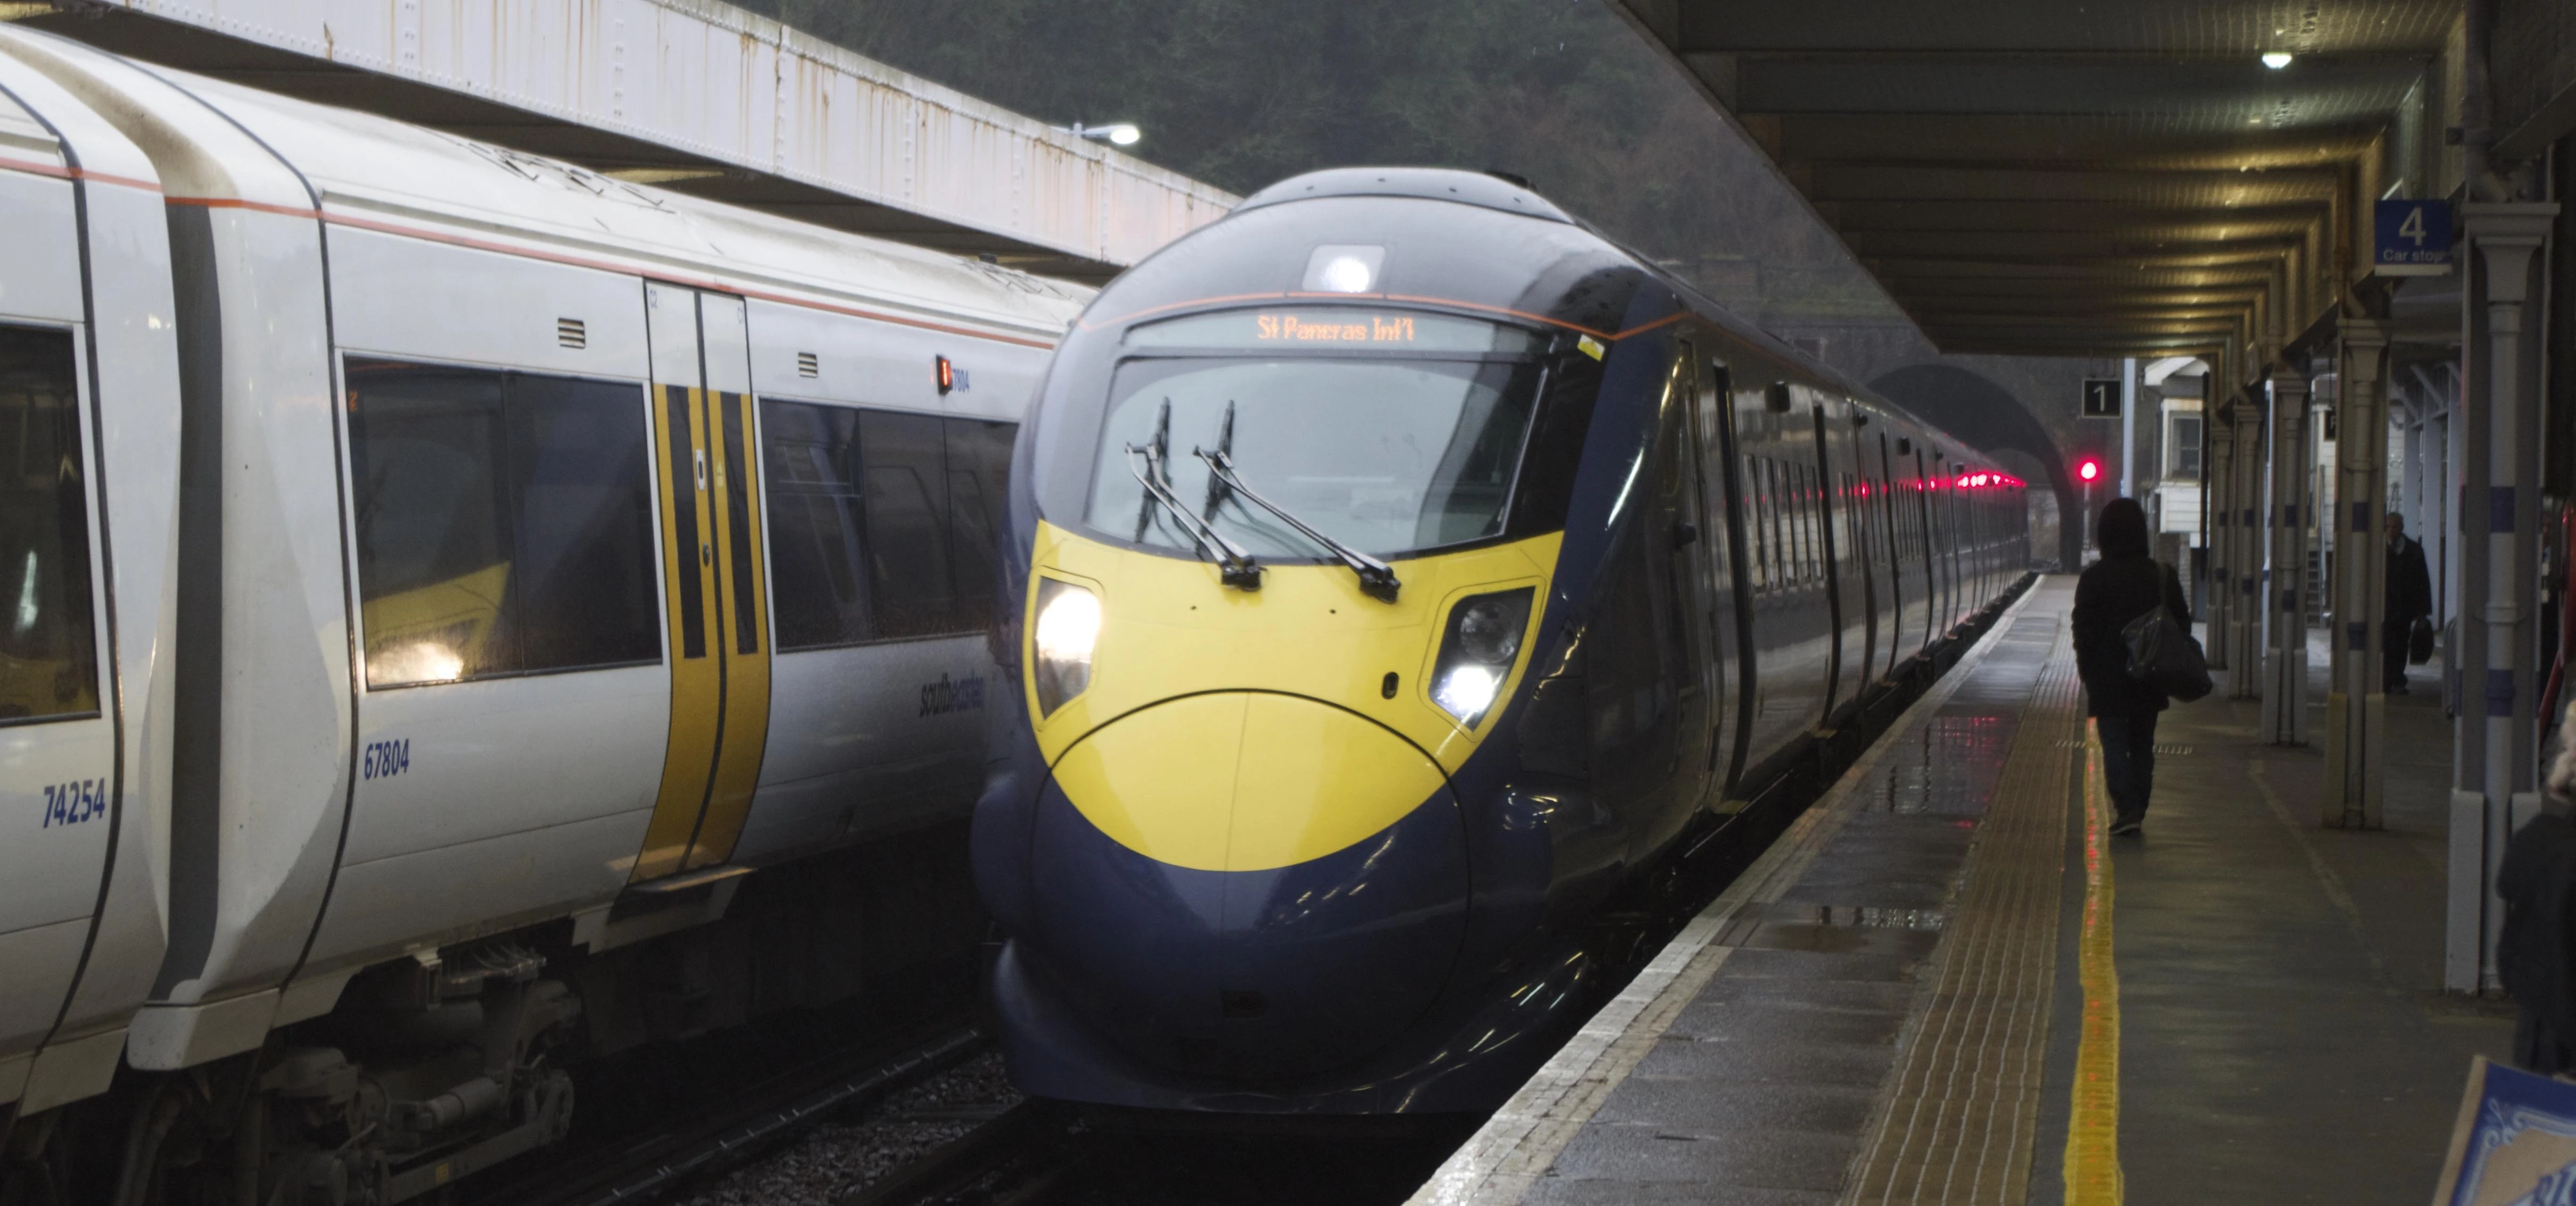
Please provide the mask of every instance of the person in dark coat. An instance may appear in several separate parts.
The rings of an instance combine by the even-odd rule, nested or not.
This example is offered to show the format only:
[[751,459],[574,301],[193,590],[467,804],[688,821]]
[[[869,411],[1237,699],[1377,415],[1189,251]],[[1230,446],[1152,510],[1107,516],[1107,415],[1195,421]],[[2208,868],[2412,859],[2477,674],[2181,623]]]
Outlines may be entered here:
[[2540,1075],[2559,1075],[2576,1070],[2576,828],[2562,812],[2553,810],[2530,820],[2510,838],[2497,881],[2497,894],[2506,904],[2506,917],[2498,943],[2497,964],[2502,984],[2517,1003],[2519,1015],[2513,1050],[2516,1064]]
[[2109,833],[2122,836],[2139,834],[2152,789],[2157,716],[2170,705],[2162,690],[2128,675],[2128,652],[2122,629],[2135,619],[2162,605],[2188,633],[2190,610],[2174,569],[2151,557],[2146,514],[2138,502],[2124,497],[2108,502],[2097,521],[2097,545],[2103,556],[2079,576],[2071,619],[2078,671],[2103,752],[2105,776],[2116,814]]
[[2381,635],[2384,691],[2394,694],[2408,694],[2406,673],[2410,628],[2416,619],[2429,617],[2432,612],[2432,590],[2427,562],[2421,544],[2405,535],[2403,517],[2392,512],[2384,519],[2388,542]]
[[2570,705],[2561,723],[2557,754],[2542,777],[2544,811],[2517,830],[2509,840],[2497,882],[2497,895],[2505,902],[2506,914],[2497,949],[2498,976],[2520,1009],[2513,1050],[2515,1064],[2544,1076],[2576,1072],[2576,824],[2569,819],[2576,807],[2576,705]]

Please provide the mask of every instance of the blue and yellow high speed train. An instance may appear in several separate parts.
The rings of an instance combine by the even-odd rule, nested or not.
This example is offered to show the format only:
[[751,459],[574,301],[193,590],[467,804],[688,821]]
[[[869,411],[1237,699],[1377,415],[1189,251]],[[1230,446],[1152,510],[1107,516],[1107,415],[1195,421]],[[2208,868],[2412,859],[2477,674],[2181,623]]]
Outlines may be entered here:
[[2008,595],[2028,567],[2025,495],[2019,480],[1734,319],[1666,273],[1511,181],[1456,171],[1347,169],[1286,180],[1133,269],[1100,294],[1056,354],[1015,448],[996,651],[1017,706],[995,709],[991,773],[974,822],[977,887],[1007,935],[992,980],[1013,1077],[1033,1095],[1114,1105],[1256,1112],[1429,1112],[1493,1107],[1529,1072],[1600,972],[1593,916],[1695,833],[1715,832],[1940,658],[1960,626]]

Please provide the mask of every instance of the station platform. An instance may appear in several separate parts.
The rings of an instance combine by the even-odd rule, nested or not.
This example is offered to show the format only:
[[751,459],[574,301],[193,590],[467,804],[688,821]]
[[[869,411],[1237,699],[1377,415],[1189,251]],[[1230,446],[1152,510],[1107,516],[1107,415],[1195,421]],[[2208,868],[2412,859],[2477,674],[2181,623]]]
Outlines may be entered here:
[[2385,831],[2327,830],[2319,821],[2321,750],[2258,745],[2256,703],[2214,696],[2167,712],[2160,728],[2156,791],[2142,838],[2107,838],[2108,805],[2068,642],[2073,576],[2045,577],[1812,808],[1421,1188],[1415,1204],[1697,1203],[1743,1206],[1843,1203],[2419,1203],[2431,1197],[2472,1057],[2510,1053],[2511,1007],[2439,992],[2449,734],[2431,667],[2415,668],[2411,694],[2391,697]]

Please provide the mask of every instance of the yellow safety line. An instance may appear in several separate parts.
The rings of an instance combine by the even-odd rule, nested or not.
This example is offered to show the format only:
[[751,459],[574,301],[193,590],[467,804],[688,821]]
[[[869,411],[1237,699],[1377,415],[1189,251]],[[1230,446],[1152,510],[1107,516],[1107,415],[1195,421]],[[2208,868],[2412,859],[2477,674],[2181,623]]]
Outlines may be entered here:
[[2109,807],[2098,733],[2088,730],[2085,744],[2084,847],[2086,890],[2079,943],[2079,977],[2084,1000],[2062,1175],[2067,1206],[2116,1206],[2123,1201],[2124,1187],[2118,1152],[2119,1072],[2119,1016],[2118,983],[2113,951],[2113,873],[2106,846]]

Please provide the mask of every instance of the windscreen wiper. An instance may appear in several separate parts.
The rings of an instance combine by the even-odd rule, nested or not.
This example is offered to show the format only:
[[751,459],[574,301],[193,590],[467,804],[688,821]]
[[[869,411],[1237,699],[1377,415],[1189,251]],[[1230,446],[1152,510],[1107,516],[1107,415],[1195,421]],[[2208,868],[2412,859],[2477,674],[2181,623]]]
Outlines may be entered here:
[[[1170,487],[1160,448],[1152,445],[1126,445],[1131,473],[1136,477],[1151,502],[1160,504],[1192,539],[1197,553],[1218,563],[1222,584],[1252,592],[1261,589],[1262,568],[1249,552],[1216,532],[1214,528],[1179,500]],[[1141,456],[1143,468],[1136,463]]]
[[1246,485],[1234,468],[1230,452],[1222,448],[1214,452],[1194,447],[1193,454],[1207,464],[1213,477],[1223,482],[1229,495],[1241,497],[1266,510],[1310,540],[1326,549],[1357,575],[1363,593],[1390,603],[1396,600],[1401,583],[1389,565],[1334,540],[1280,506],[1266,499]]

